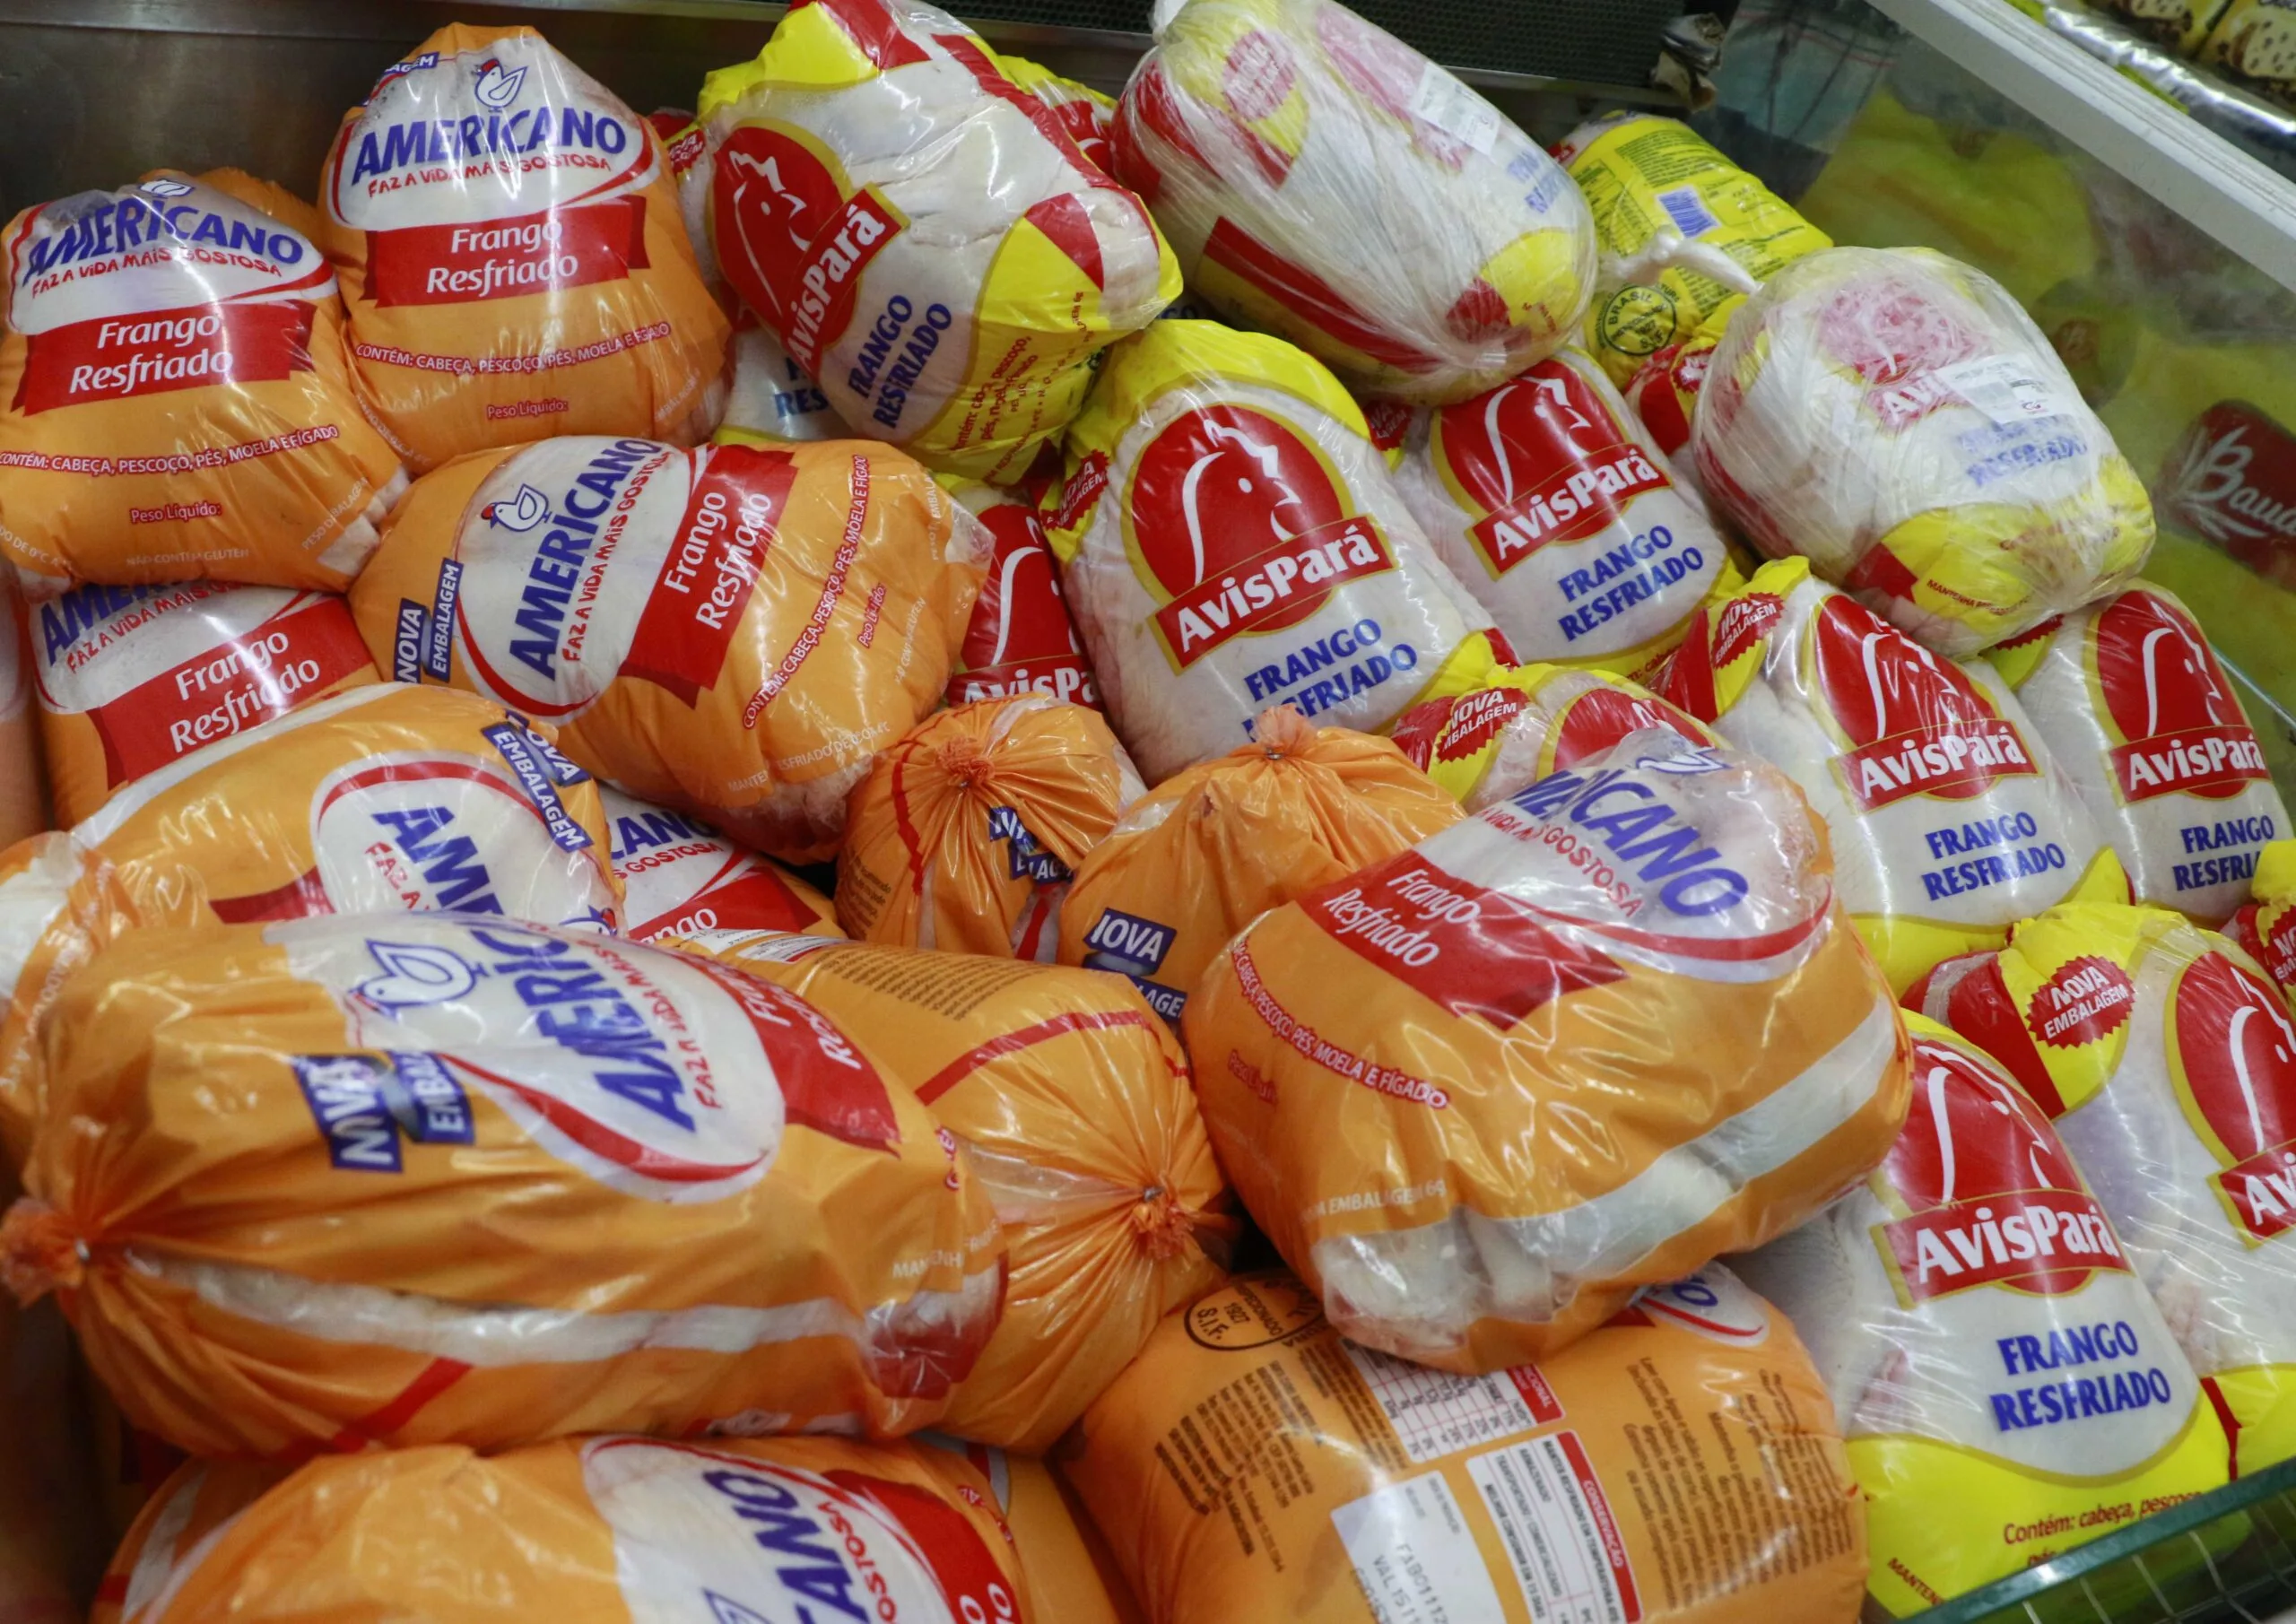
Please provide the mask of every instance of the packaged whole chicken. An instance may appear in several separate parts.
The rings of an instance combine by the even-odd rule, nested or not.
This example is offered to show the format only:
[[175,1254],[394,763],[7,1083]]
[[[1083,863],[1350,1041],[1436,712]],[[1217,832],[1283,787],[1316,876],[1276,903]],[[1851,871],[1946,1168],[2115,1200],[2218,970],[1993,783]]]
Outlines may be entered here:
[[732,380],[718,429],[773,440],[815,440],[849,438],[851,433],[831,409],[827,395],[772,334],[744,309],[735,317]]
[[1166,1020],[1178,1021],[1191,989],[1233,935],[1260,915],[1393,856],[1460,820],[1454,796],[1413,767],[1393,743],[1342,728],[1317,728],[1287,707],[1260,716],[1250,743],[1177,774],[1131,806],[1079,866],[1062,908],[1059,957],[1064,963],[1124,975]]
[[1035,505],[978,481],[944,481],[993,538],[994,553],[947,685],[945,701],[951,706],[1031,692],[1100,709],[1100,695],[1059,583],[1058,569]]
[[1058,113],[1016,83],[978,35],[944,12],[913,0],[805,0],[791,8],[757,59],[709,75],[699,108],[712,162],[711,237],[721,272],[856,431],[887,439],[941,470],[1004,482],[1017,479],[1083,404],[1099,350],[1148,324],[1180,290],[1179,271],[1144,204],[1083,154]]
[[686,1440],[612,1435],[548,1442],[490,1457],[449,1445],[317,1459],[293,1471],[257,1462],[197,1462],[184,1466],[158,1495],[112,1562],[93,1617],[95,1624],[188,1624],[227,1617],[251,1624],[298,1624],[309,1620],[422,1619],[431,1624],[505,1624],[538,1618],[625,1624],[696,1617],[730,1624],[876,1618],[991,1624],[1065,1624],[1065,1616],[1031,1603],[1017,1530],[997,1513],[987,1478],[963,1456],[918,1443],[789,1437]]
[[2251,899],[2241,906],[2222,928],[2222,933],[2248,953],[2284,993],[2296,999],[2296,840],[2278,840],[2266,847],[2258,856],[2251,885]]
[[2046,1113],[2113,1223],[2123,1248],[2200,1377],[2230,1439],[2235,1477],[2296,1455],[2296,1298],[2286,1290],[2291,1252],[2296,1250],[2296,1028],[2286,997],[2234,943],[2167,910],[2076,903],[2017,925],[2005,950],[1945,963],[1908,997],[1998,1059]]
[[0,851],[48,826],[41,745],[33,714],[33,656],[24,608],[13,569],[0,558]]
[[1534,664],[1489,673],[1479,682],[1415,705],[1390,726],[1389,736],[1410,761],[1472,812],[1480,812],[1544,777],[1646,728],[1669,730],[1697,745],[1720,743],[1711,728],[1628,679],[1581,669]]
[[1847,1624],[1857,1616],[1866,1568],[1864,1520],[1825,1391],[1787,1320],[1717,1265],[1687,1279],[1651,1289],[1554,1358],[1475,1377],[1434,1371],[1345,1341],[1300,1281],[1281,1273],[1242,1276],[1164,1322],[1141,1359],[1088,1413],[1063,1450],[1059,1467],[1096,1521],[1153,1624],[1228,1619],[1307,1624],[1376,1624],[1444,1620],[1457,1623]]
[[910,457],[876,442],[841,440],[788,446],[714,445],[686,452],[656,441],[577,437],[464,457],[418,482],[391,516],[384,544],[352,594],[352,606],[378,664],[397,682],[452,682],[557,725],[567,753],[636,796],[699,812],[744,842],[792,862],[819,861],[836,852],[847,794],[881,751],[937,702],[987,559],[984,534]]
[[1119,103],[1111,144],[1116,175],[1145,199],[1174,246],[1188,291],[1239,322],[1278,335],[1316,355],[1355,388],[1420,403],[1456,402],[1490,388],[1550,353],[1576,332],[1593,288],[1596,238],[1578,190],[1536,143],[1456,76],[1334,0],[1192,0],[1157,10],[1155,45],[1136,68]]
[[1182,1028],[1213,1145],[1248,1210],[1348,1336],[1441,1369],[1484,1373],[1561,1349],[1624,1306],[1636,1291],[1790,1229],[1881,1159],[1906,1114],[1904,1038],[1889,991],[1834,896],[1823,830],[1784,772],[1748,756],[1645,730],[1389,859],[1264,915],[1231,942],[1189,997]]
[[1590,358],[1567,347],[1482,395],[1414,415],[1396,482],[1438,556],[1488,610],[1516,655],[1527,661],[1591,664],[1632,676],[1646,676],[1681,638],[1692,614],[1717,587],[1736,584],[1736,573],[1697,492],[1676,486],[1665,456]]
[[1319,724],[1378,732],[1453,662],[1489,664],[1491,618],[1435,556],[1370,437],[1361,410],[1319,362],[1279,340],[1199,322],[1165,321],[1114,350],[1067,440],[1067,473],[1047,526],[1102,697],[1118,734],[1152,783],[1248,742],[1254,716],[1284,702]]
[[2109,1219],[2040,1110],[1983,1050],[1919,1015],[1911,1016],[1913,1101],[1906,1126],[1880,1168],[1818,1217],[1731,1266],[1791,1320],[1829,1389],[1866,1508],[1871,1598],[1886,1617],[1904,1617],[2052,1558],[2115,1528],[2222,1485],[2228,1470],[2223,1431],[2188,1362],[2123,1250]]
[[885,1077],[905,1087],[967,1146],[975,1183],[993,1203],[1007,1252],[1001,1320],[937,1426],[963,1437],[1036,1453],[1048,1449],[1138,1352],[1161,1316],[1218,1281],[1238,1225],[1192,1092],[1187,1059],[1171,1035],[1124,982],[1079,970],[787,935],[696,932],[683,944],[792,991],[848,1033]]
[[995,1215],[957,1144],[909,1091],[886,1081],[839,1028],[796,994],[683,953],[463,914],[343,916],[128,934],[65,982],[40,1040],[49,1112],[24,1168],[27,1194],[0,1227],[0,1264],[21,1299],[55,1290],[90,1361],[131,1421],[196,1454],[273,1455],[452,1442],[491,1449],[588,1429],[901,1432],[935,1421],[996,1327],[1004,1269]]
[[41,1111],[42,1074],[32,1046],[37,1026],[71,971],[114,936],[161,927],[286,919],[310,915],[449,910],[610,931],[620,922],[622,890],[609,863],[606,823],[595,784],[520,718],[474,697],[379,683],[361,687],[196,751],[126,787],[69,832],[37,837],[0,858],[0,1151],[19,1160]]
[[350,318],[350,350],[362,403],[417,474],[462,453],[573,433],[657,438],[689,445],[710,431],[721,406],[729,325],[705,282],[682,220],[677,181],[656,129],[528,28],[449,24],[385,71],[366,101],[346,113],[322,169],[319,201]]
[[2057,763],[2013,691],[1990,665],[1941,657],[1849,596],[1816,580],[1804,560],[1765,564],[1744,588],[1704,611],[1653,687],[1732,743],[1784,767],[1823,820],[1832,845],[1839,897],[1897,990],[1945,958],[2000,944],[2012,924],[2063,900],[2127,901],[2127,878],[2070,777]]
[[1018,696],[977,701],[933,716],[885,751],[851,796],[846,844],[839,856],[836,899],[839,920],[852,938],[884,944],[1054,962],[1059,940],[1063,904],[1076,866],[1144,792],[1130,760],[1097,710],[1025,691]]
[[1596,292],[1587,322],[1587,343],[1613,382],[1622,387],[1661,352],[1693,340],[1706,325],[1733,310],[1744,295],[1787,264],[1834,246],[1827,236],[1679,120],[1642,113],[1621,111],[1581,125],[1555,151],[1587,202],[1601,254]]
[[2239,699],[2190,612],[2165,589],[2141,582],[2109,598],[2088,604],[1991,651],[1987,659],[2013,688],[2044,746],[2078,788],[2095,822],[2109,834],[2139,903],[2174,908],[2206,925],[2221,925],[2245,900],[2263,847],[2291,833],[2288,814]]
[[2154,536],[2153,513],[2142,483],[2032,321],[1997,283],[1970,267],[1926,249],[1832,248],[1782,266],[1732,317],[1710,361],[1693,428],[1695,464],[1705,491],[1771,558],[1805,556],[1820,577],[1849,591],[1933,650],[1962,659],[2126,584],[2144,564]]
[[331,594],[189,582],[170,586],[84,586],[29,606],[43,739],[59,824],[69,827],[93,813],[117,787],[210,743],[230,737],[344,689],[380,680],[345,602]]
[[8,224],[0,253],[7,290],[0,371],[0,548],[37,596],[86,580],[122,586],[204,578],[341,591],[374,546],[377,525],[406,479],[397,454],[365,417],[354,389],[336,278],[317,246],[291,225],[212,185],[163,169],[130,187],[77,194],[26,210]]
[[641,942],[709,930],[798,932],[841,937],[832,901],[798,876],[730,840],[694,816],[635,800],[607,786],[600,786],[602,810],[610,834],[612,867],[625,893],[622,934]]

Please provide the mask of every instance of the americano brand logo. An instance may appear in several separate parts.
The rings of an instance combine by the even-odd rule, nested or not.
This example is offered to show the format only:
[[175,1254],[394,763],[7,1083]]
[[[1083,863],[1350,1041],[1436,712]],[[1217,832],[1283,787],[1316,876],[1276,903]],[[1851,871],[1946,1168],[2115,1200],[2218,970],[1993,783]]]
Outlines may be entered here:
[[2121,742],[2107,752],[2116,786],[2124,802],[2140,802],[2167,793],[2186,793],[2222,800],[2270,776],[2262,751],[2212,652],[2196,627],[2170,603],[2149,592],[2132,589],[2098,612],[2090,635],[2094,669],[2111,725]]
[[2168,1045],[2172,1077],[2189,1125],[2223,1169],[2213,1177],[2217,1193],[2238,1230],[2253,1245],[2271,1240],[2296,1227],[2296,1028],[2277,989],[2222,953],[2207,952],[2185,968],[2175,982],[2168,1025]]

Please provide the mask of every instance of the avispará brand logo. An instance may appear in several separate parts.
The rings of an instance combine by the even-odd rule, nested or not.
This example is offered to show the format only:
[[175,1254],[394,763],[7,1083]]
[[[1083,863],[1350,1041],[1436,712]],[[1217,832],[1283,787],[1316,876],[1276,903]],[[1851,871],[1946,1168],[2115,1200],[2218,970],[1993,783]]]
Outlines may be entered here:
[[2132,588],[2097,612],[2090,635],[2094,673],[2113,731],[2121,742],[2108,752],[2117,788],[2124,801],[2138,802],[2172,792],[2222,800],[2270,776],[2263,752],[2205,639],[2188,617],[2165,598]]
[[2296,1026],[2278,989],[2222,952],[2203,953],[2178,975],[2171,998],[2167,1035],[2171,1075],[2188,1123],[2222,1168],[2214,1180],[2219,1197],[2243,1238],[2257,1245],[2296,1229]]

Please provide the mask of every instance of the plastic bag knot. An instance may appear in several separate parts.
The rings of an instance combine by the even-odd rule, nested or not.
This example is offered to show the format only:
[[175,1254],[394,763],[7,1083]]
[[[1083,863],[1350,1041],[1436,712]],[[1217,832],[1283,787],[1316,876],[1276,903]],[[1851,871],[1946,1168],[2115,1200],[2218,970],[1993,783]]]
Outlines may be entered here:
[[990,769],[989,756],[979,742],[970,736],[958,736],[942,743],[935,750],[935,761],[958,787],[968,788],[982,786]]
[[0,1221],[0,1281],[22,1306],[29,1307],[53,1290],[75,1290],[83,1281],[88,1248],[63,1214],[43,1201],[27,1196],[17,1201]]
[[1253,740],[1270,757],[1304,754],[1314,743],[1318,731],[1296,708],[1287,703],[1265,709],[1254,719]]
[[1144,1191],[1131,1211],[1130,1220],[1142,1248],[1152,1261],[1161,1263],[1178,1257],[1187,1247],[1195,1228],[1190,1217],[1171,1192],[1158,1186]]

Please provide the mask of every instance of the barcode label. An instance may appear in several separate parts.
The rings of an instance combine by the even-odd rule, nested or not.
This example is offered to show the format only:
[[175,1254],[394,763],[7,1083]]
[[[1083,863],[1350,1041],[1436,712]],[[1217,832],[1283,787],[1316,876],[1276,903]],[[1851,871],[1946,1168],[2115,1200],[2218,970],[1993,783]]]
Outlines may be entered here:
[[1684,186],[1657,194],[1657,201],[1665,211],[1673,225],[1687,238],[1696,239],[1716,229],[1719,222],[1707,208],[1694,186]]

